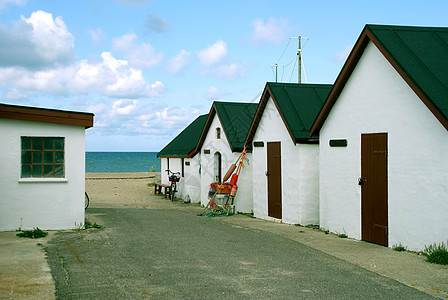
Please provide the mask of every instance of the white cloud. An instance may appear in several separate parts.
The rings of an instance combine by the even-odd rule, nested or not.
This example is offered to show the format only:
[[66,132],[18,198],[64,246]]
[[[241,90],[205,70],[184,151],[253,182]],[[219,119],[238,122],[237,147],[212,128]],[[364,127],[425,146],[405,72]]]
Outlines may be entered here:
[[138,100],[122,99],[114,101],[114,102],[112,106],[113,111],[112,112],[113,115],[117,114],[120,115],[129,115],[135,112],[137,108],[138,102]]
[[233,80],[241,77],[245,75],[245,74],[249,69],[249,65],[246,63],[231,63],[233,64],[226,65],[222,65],[217,68],[215,72],[217,77],[224,78],[224,79]]
[[144,104],[140,101],[129,99],[118,99],[108,105],[98,105],[89,107],[95,114],[95,127],[91,129],[100,135],[123,135],[123,136],[147,134],[162,137],[166,136],[166,143],[178,133],[186,127],[199,113],[197,109],[193,108],[169,107],[163,104],[157,103],[148,103]]
[[4,9],[7,5],[22,5],[26,4],[27,0],[0,0],[0,10]]
[[104,34],[102,30],[99,28],[95,29],[92,29],[88,30],[88,32],[93,42],[96,44],[100,43],[104,38]]
[[218,99],[221,95],[221,93],[215,86],[211,86],[208,90],[205,96],[206,98],[210,100],[214,100]]
[[190,52],[186,51],[187,50],[182,49],[179,53],[171,59],[168,63],[167,69],[169,73],[173,74],[177,74],[181,72],[188,64],[189,62]]
[[130,33],[114,39],[112,48],[116,51],[123,52],[124,54],[124,58],[128,61],[130,65],[140,68],[148,68],[159,64],[162,60],[164,56],[162,53],[157,53],[151,44],[145,43],[137,43],[138,36],[132,33]]
[[137,119],[141,121],[138,131],[155,133],[160,134],[164,134],[169,133],[173,134],[173,132],[178,133],[188,125],[198,115],[196,109],[192,109],[177,107],[162,107],[155,111],[153,110],[148,114],[142,115]]
[[199,60],[201,68],[201,75],[213,75],[220,78],[231,80],[241,77],[248,71],[249,67],[248,63],[242,63],[220,64],[226,58],[227,54],[227,45],[224,41],[220,40],[212,45],[196,53]]
[[337,61],[345,61],[348,57],[353,47],[352,43],[351,45],[346,46],[343,50],[335,54],[335,57]]
[[6,100],[10,100],[14,101],[15,100],[24,99],[27,95],[24,93],[14,88],[8,91],[7,92],[4,98]]
[[16,22],[12,30],[3,25],[0,25],[0,62],[0,66],[18,66],[31,69],[54,67],[66,65],[72,62],[74,58],[74,38],[67,28],[62,18],[60,17],[53,18],[52,14],[42,11],[36,11],[28,18],[21,16],[20,21]]
[[97,62],[89,62],[86,60],[82,60],[67,67],[44,71],[32,71],[16,68],[0,68],[0,82],[8,82],[10,87],[11,92],[15,90],[14,94],[40,92],[61,94],[78,93],[96,93],[108,96],[120,98],[127,98],[150,97],[160,96],[164,92],[165,88],[162,82],[156,81],[153,83],[148,83],[143,76],[141,70],[130,67],[127,61],[117,59],[108,52],[101,53],[101,60]]
[[207,69],[217,65],[218,64],[226,57],[227,53],[227,45],[224,41],[220,40],[217,41],[217,42],[210,46],[204,49],[197,52],[197,57],[199,58],[200,64],[204,69]]
[[265,24],[262,19],[256,19],[252,24],[254,29],[253,40],[259,42],[275,42],[273,43],[284,42],[286,39],[286,34],[288,30],[288,21],[284,19],[277,20],[274,18],[270,18]]
[[146,25],[149,30],[153,32],[156,32],[161,33],[166,31],[169,30],[170,27],[168,23],[163,19],[156,15],[152,14],[148,14],[146,20]]

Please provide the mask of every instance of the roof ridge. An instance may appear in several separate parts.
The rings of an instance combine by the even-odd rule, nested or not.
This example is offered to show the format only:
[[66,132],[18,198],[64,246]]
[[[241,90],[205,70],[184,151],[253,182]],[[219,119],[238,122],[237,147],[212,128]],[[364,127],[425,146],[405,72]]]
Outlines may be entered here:
[[444,30],[448,31],[448,27],[434,26],[429,26],[409,25],[392,25],[374,24],[366,24],[365,27],[369,27],[384,28],[391,28],[389,29],[395,28],[399,28],[403,30],[411,30],[416,31],[414,30],[425,31]]

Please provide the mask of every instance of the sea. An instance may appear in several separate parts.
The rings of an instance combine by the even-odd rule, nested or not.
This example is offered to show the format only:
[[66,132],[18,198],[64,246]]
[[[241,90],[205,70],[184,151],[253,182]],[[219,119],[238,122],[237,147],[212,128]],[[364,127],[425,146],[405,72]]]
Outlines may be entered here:
[[150,172],[152,169],[156,172],[160,172],[161,168],[161,159],[157,157],[157,152],[86,152],[85,166],[86,172],[99,173],[115,173],[138,172]]

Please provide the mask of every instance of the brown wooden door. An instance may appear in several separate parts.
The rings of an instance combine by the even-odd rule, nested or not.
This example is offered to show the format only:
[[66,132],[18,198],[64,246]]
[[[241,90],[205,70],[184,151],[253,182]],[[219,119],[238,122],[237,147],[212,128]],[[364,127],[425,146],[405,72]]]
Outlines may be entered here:
[[362,239],[371,242],[386,246],[388,246],[388,185],[387,156],[388,152],[387,141],[387,133],[379,133],[375,134],[361,134],[361,177],[359,182],[361,185],[361,211]]
[[281,219],[282,217],[282,196],[281,173],[281,142],[268,142],[267,145],[267,172],[266,172],[268,184],[268,214],[269,216]]

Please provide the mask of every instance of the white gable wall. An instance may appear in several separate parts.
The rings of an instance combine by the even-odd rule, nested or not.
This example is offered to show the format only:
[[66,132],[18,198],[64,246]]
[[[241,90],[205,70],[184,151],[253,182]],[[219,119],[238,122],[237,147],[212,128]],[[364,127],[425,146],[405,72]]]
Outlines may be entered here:
[[[181,180],[183,181],[183,199],[189,198],[192,203],[197,203],[201,201],[200,196],[201,185],[200,164],[200,160],[201,154],[199,153],[192,158],[184,158],[184,176]],[[189,163],[189,165],[185,165],[185,163]]]
[[282,222],[292,224],[299,224],[306,225],[319,223],[318,172],[318,145],[294,144],[272,99],[269,99],[262,116],[256,132],[252,141],[264,141],[264,147],[253,147],[253,181],[254,217],[271,220],[272,218],[268,216],[268,195],[267,178],[265,174],[267,167],[267,142],[281,142],[282,202]]
[[[361,189],[357,181],[361,171],[360,139],[362,133],[388,133],[388,213],[389,247],[401,243],[413,250],[422,250],[424,246],[436,242],[447,241],[448,223],[444,222],[448,209],[446,198],[448,192],[448,162],[446,153],[448,149],[448,133],[428,109],[387,61],[374,45],[370,42],[326,120],[320,132],[320,217],[321,227],[337,233],[345,232],[351,237],[361,240]],[[329,147],[329,139],[348,139],[348,146],[344,148]]]
[[[205,206],[208,204],[209,200],[208,195],[210,184],[215,181],[214,172],[214,160],[216,151],[221,153],[222,166],[221,177],[224,177],[230,166],[234,163],[241,153],[239,152],[232,153],[231,149],[227,140],[225,133],[217,115],[215,115],[212,122],[201,149],[201,204]],[[236,211],[247,213],[252,212],[253,208],[252,199],[252,156],[249,152],[247,155],[250,163],[244,162],[246,167],[241,170],[237,183],[238,189],[234,202]],[[221,128],[221,138],[216,140],[216,128]],[[204,150],[210,150],[210,154],[204,154]]]
[[[85,128],[81,126],[63,125],[57,124],[5,119],[0,118],[0,134],[2,141],[0,148],[0,231],[5,231],[21,229],[26,230],[37,227],[48,230],[55,229],[72,229],[84,225],[85,159]],[[65,137],[65,179],[42,179],[38,178],[21,180],[21,136],[60,137]]]

